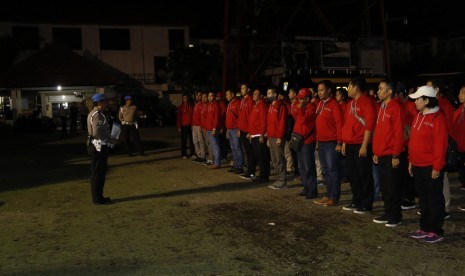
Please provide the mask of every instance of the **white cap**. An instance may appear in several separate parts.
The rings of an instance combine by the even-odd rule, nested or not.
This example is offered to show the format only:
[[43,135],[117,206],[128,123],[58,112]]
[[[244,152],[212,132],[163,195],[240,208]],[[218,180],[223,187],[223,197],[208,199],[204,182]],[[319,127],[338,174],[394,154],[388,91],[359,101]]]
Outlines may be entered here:
[[422,86],[414,93],[409,95],[410,98],[415,99],[416,99],[422,96],[431,97],[436,97],[437,92],[433,87],[429,86]]

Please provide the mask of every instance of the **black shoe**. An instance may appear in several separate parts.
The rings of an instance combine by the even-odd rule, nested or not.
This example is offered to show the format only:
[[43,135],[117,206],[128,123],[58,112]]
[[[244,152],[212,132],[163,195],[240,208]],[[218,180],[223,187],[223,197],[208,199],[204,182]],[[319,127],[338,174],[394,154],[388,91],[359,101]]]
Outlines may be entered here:
[[377,218],[373,219],[373,222],[380,224],[387,224],[389,220],[387,214],[383,214],[383,215]]
[[305,195],[306,199],[314,199],[318,197],[316,194],[307,194]]
[[236,171],[237,170],[233,167],[232,166],[229,170],[228,168],[228,172],[232,172],[232,173]]
[[101,199],[99,202],[94,202],[95,205],[107,205],[112,204],[111,199],[109,197]]
[[371,209],[366,207],[362,207],[360,208],[356,208],[358,209],[354,210],[354,213],[359,214],[366,214],[371,212],[373,210]]
[[242,169],[238,169],[237,167],[234,171],[235,174],[243,174],[244,172],[244,170]]
[[402,211],[403,210],[407,210],[416,208],[416,206],[415,201],[411,201],[406,199],[402,199],[401,204]]
[[349,204],[351,205],[345,206],[344,205],[343,210],[351,211],[355,211],[357,208],[354,203]]

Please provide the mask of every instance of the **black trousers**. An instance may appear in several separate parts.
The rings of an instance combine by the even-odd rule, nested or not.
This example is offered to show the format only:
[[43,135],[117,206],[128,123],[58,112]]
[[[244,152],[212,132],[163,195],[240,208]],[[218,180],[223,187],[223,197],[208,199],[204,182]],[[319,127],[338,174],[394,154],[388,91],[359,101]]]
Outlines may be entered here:
[[251,142],[252,142],[253,151],[255,159],[258,164],[260,170],[260,174],[258,177],[260,180],[267,181],[269,180],[270,172],[270,159],[271,157],[269,149],[266,143],[266,138],[264,138],[264,142],[260,144],[259,137],[254,137]]
[[401,171],[400,166],[396,168],[392,168],[392,157],[390,154],[389,156],[378,157],[378,167],[379,171],[380,185],[382,196],[384,203],[384,209],[389,219],[396,221],[400,221],[402,217],[401,206],[401,194],[402,188],[401,175]]
[[401,173],[400,180],[399,180],[402,184],[401,197],[409,201],[414,202],[416,197],[415,185],[414,182],[413,177],[409,175],[408,168],[408,162],[409,164],[408,155],[408,150],[406,147],[406,150],[402,152],[399,156],[400,159],[400,163],[399,168]]
[[189,140],[189,143],[190,155],[194,155],[195,154],[195,150],[193,142],[192,131],[192,130],[191,126],[181,126],[181,152],[182,156],[187,156],[187,140]]
[[370,143],[367,147],[367,155],[364,157],[359,157],[359,151],[361,147],[361,144],[346,144],[346,160],[347,172],[352,192],[352,203],[358,208],[365,208],[372,211],[373,205],[374,187],[374,183],[372,171],[372,146]]
[[226,137],[226,129],[224,129],[224,132],[219,134],[220,144],[221,158],[223,159],[227,159],[228,153],[230,149],[229,142],[227,138]]
[[459,152],[459,165],[458,163],[457,168],[459,175],[459,179],[461,183],[461,184],[465,185],[465,152]]
[[241,139],[246,155],[247,159],[247,172],[250,176],[250,174],[254,174],[255,176],[256,170],[256,162],[253,151],[251,142],[247,137],[248,132],[245,132],[241,131],[240,139]]
[[88,148],[88,153],[91,159],[91,185],[92,201],[95,203],[99,203],[103,201],[103,191],[105,183],[105,178],[107,170],[107,164],[109,149],[107,146],[102,146],[102,147],[100,152],[96,150],[94,145],[92,143]]
[[136,149],[139,154],[143,154],[144,152],[138,131],[135,126],[136,125],[122,125],[122,129],[121,133],[123,141],[123,145],[128,154],[132,154],[131,147],[131,141],[133,141]]
[[412,170],[416,189],[419,198],[421,211],[420,224],[420,229],[426,232],[432,232],[441,235],[444,233],[443,227],[445,212],[445,201],[443,191],[444,170],[441,171],[437,179],[432,179],[431,175],[432,173],[432,166],[422,167],[412,166]]

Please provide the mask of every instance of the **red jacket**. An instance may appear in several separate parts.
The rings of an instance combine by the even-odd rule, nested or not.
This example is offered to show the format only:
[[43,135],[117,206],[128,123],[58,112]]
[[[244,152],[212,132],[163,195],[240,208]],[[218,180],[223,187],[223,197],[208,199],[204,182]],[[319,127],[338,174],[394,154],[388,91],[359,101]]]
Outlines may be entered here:
[[454,115],[455,110],[453,106],[448,99],[447,99],[443,97],[438,97],[438,105],[439,107],[442,111],[445,116],[449,133],[451,134]]
[[458,151],[461,152],[465,152],[465,105],[463,105],[457,109],[454,113],[452,129],[452,131],[451,135],[456,142],[457,143]]
[[254,104],[249,115],[248,122],[248,133],[251,135],[259,135],[257,134],[265,135],[265,134],[267,130],[267,112],[268,106],[265,100],[262,100],[257,103]]
[[182,103],[182,104],[178,106],[177,119],[177,126],[178,130],[182,126],[191,126],[192,124],[193,113],[194,109],[194,105],[191,103]]
[[208,130],[212,131],[214,129],[220,130],[220,115],[221,117],[219,103],[215,100],[211,102],[208,102],[206,105],[207,112],[206,113],[206,118],[205,129]]
[[446,124],[446,120],[444,115],[437,107],[431,109],[427,114],[419,113],[417,115],[412,126],[411,131],[409,145],[409,160],[411,164],[419,167],[432,166],[434,170],[440,171],[443,167],[445,163],[445,159],[448,142],[448,132]]
[[338,103],[342,106],[341,107],[343,112],[344,115],[345,113],[346,112],[348,103],[343,101]]
[[201,124],[201,114],[203,107],[204,103],[200,101],[201,102],[196,103],[194,107],[192,123],[193,126],[200,126]]
[[404,108],[406,115],[405,119],[405,123],[406,125],[411,126],[414,118],[415,118],[418,113],[418,110],[416,109],[415,102],[410,100],[405,100],[403,103]]
[[208,103],[210,102],[203,102],[203,104],[201,112],[201,127],[202,129],[206,129],[207,123],[208,106]]
[[270,105],[269,105],[267,117],[267,138],[284,138],[285,136],[286,125],[287,109],[286,105],[281,101],[275,101]]
[[226,117],[226,121],[225,124],[227,129],[235,129],[237,128],[240,111],[240,105],[241,101],[237,98],[233,98],[229,103],[227,107]]
[[305,137],[304,144],[309,144],[315,142],[316,138],[315,130],[316,112],[316,106],[312,103],[308,103],[306,106],[299,109],[297,109],[296,116],[296,120],[293,131],[302,136]]
[[399,156],[402,151],[404,151],[404,131],[403,133],[405,117],[405,112],[398,98],[390,100],[386,106],[381,105],[378,115],[375,130],[373,134],[373,143],[372,147],[374,155],[381,157],[389,155],[395,155]]
[[221,129],[225,127],[226,116],[227,106],[226,102],[222,100],[219,100],[218,103],[220,108],[220,112],[219,127]]
[[289,111],[292,116],[294,119],[295,120],[297,116],[299,109],[298,110],[297,106],[299,102],[300,101],[296,100],[291,103],[290,111]]
[[317,115],[316,120],[316,140],[324,142],[331,141],[337,141],[338,143],[342,143],[342,129],[344,121],[341,105],[333,98],[328,98],[327,100],[321,101],[318,103],[316,110]]
[[253,105],[254,105],[252,98],[252,96],[248,95],[245,96],[245,97],[241,99],[240,106],[240,110],[238,122],[238,129],[243,132],[248,132],[248,130],[249,124],[248,126],[249,119],[249,115]]
[[[364,94],[356,100],[349,101],[346,112],[344,116],[344,125],[342,129],[342,139],[344,143],[351,144],[362,144],[363,142],[364,134],[366,130],[370,131],[374,130],[376,122],[376,102],[370,95]],[[363,122],[359,121],[359,119],[355,116],[358,116]]]

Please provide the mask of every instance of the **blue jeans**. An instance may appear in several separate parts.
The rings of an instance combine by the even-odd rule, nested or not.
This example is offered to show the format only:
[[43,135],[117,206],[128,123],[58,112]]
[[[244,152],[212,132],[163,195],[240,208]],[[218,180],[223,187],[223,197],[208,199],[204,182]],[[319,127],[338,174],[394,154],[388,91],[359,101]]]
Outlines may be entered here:
[[337,153],[335,149],[337,142],[335,141],[330,141],[326,142],[318,142],[318,154],[320,162],[321,169],[323,174],[326,181],[327,193],[327,197],[331,199],[339,200],[340,196],[341,186],[341,174],[340,176],[341,169],[341,165],[340,160]]
[[218,131],[213,137],[211,130],[207,130],[207,135],[210,142],[212,148],[214,161],[214,165],[221,165],[221,155],[220,148],[219,135]]
[[237,136],[238,129],[236,128],[234,129],[228,129],[227,131],[229,139],[229,143],[230,145],[234,163],[234,168],[239,169],[243,169],[243,154],[242,145],[240,139],[241,138]]
[[316,171],[315,156],[315,142],[310,144],[304,144],[301,151],[297,152],[298,163],[300,175],[303,187],[303,192],[308,195],[312,195],[316,196],[318,195],[317,186]]

